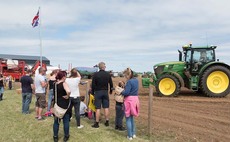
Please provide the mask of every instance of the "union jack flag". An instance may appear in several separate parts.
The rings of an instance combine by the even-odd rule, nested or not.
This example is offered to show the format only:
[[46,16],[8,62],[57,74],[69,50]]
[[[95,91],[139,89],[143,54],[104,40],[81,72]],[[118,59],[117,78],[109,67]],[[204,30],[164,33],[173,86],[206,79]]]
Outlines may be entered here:
[[32,21],[32,27],[34,27],[38,26],[39,22],[39,9],[37,13],[35,16]]

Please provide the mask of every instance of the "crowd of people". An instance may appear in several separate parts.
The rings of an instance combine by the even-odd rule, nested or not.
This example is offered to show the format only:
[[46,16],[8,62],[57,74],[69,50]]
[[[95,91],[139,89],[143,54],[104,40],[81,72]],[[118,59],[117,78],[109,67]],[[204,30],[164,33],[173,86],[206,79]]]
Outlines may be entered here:
[[[123,88],[122,92],[117,91],[114,87],[114,85],[110,74],[105,71],[106,67],[104,62],[98,63],[99,71],[94,73],[90,90],[89,97],[89,104],[86,105],[84,102],[84,97],[80,95],[79,85],[81,82],[81,76],[79,72],[75,68],[70,71],[70,75],[67,74],[67,72],[59,70],[55,70],[51,73],[50,77],[46,78],[46,71],[44,67],[39,68],[39,74],[35,75],[34,82],[31,76],[31,71],[28,71],[26,75],[22,77],[20,81],[22,90],[22,114],[29,114],[29,108],[31,101],[33,92],[35,95],[36,100],[35,107],[36,113],[35,117],[39,122],[45,119],[42,115],[44,109],[47,107],[47,112],[46,110],[45,116],[54,116],[53,131],[53,136],[54,142],[58,142],[58,134],[60,122],[63,121],[64,135],[63,141],[68,141],[69,137],[70,137],[69,130],[70,121],[73,116],[76,120],[76,126],[79,130],[84,127],[81,123],[81,116],[92,118],[92,111],[95,111],[95,116],[94,123],[91,128],[99,128],[102,121],[100,116],[101,112],[101,106],[104,110],[104,115],[105,117],[104,124],[107,128],[110,124],[109,119],[109,111],[110,103],[109,94],[112,94],[114,89],[116,94],[122,95],[125,99],[121,102],[116,102],[115,109],[116,113],[115,122],[115,129],[121,131],[127,130],[127,138],[131,140],[136,137],[136,129],[135,124],[134,117],[138,116],[139,112],[138,85],[138,80],[133,76],[133,72],[129,67],[123,72],[126,79],[126,81],[120,81],[118,85]],[[56,117],[52,110],[55,102],[59,107],[67,110],[62,118]],[[48,105],[46,105],[46,92],[48,92]],[[123,122],[124,116],[126,119],[126,128],[124,127]],[[2,93],[1,82],[1,77],[0,80],[0,90]],[[74,107],[74,117],[72,114],[72,110]]]

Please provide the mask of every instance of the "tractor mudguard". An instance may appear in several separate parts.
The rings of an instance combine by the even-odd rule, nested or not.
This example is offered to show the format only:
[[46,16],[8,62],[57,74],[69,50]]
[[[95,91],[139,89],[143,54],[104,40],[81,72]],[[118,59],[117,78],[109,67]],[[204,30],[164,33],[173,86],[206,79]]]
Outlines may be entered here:
[[[184,79],[180,76],[181,75],[176,72],[169,71],[171,72],[163,72],[161,75],[161,76],[167,74],[168,74],[172,75],[176,77],[180,83],[180,87],[184,87],[185,85]],[[155,85],[157,81],[157,80],[156,76],[155,79]]]
[[168,72],[173,75],[179,80],[181,87],[184,87],[185,86],[184,79],[176,72]]
[[230,66],[229,65],[222,62],[218,62],[214,61],[216,62],[211,62],[203,66],[200,71],[199,74],[198,82],[199,82],[201,77],[206,69],[214,65],[218,65],[223,66],[229,69],[230,69]]

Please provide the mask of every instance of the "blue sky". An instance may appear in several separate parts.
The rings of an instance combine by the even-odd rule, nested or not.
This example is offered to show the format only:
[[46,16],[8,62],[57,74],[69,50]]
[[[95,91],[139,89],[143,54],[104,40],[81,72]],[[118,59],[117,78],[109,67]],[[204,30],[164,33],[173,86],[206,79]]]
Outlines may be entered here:
[[136,71],[152,71],[152,66],[157,63],[161,62],[178,60],[178,55],[177,51],[183,45],[192,42],[194,46],[207,45],[217,45],[217,55],[220,60],[230,64],[230,59],[229,55],[230,51],[230,11],[229,9],[230,1],[226,0],[165,0],[70,0],[66,1],[60,0],[22,0],[18,1],[14,0],[0,0],[0,50],[2,54],[36,55],[40,56],[39,37],[39,27],[32,28],[31,21],[37,12],[39,5],[41,8],[41,28],[43,55],[50,59],[52,65],[57,66],[60,64],[62,69],[67,69],[70,62],[73,67],[78,66],[93,66],[101,61],[105,62],[108,70],[121,71],[126,67],[130,67]]

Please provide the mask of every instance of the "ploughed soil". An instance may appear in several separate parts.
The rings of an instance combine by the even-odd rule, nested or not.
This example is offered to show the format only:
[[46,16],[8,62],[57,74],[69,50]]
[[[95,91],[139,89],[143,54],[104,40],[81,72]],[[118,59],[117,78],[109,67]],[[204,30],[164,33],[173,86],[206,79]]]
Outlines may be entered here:
[[[198,94],[184,88],[180,90],[182,90],[178,97],[158,97],[155,92],[153,95],[152,116],[152,133],[157,136],[162,137],[170,137],[169,141],[187,141],[222,142],[230,142],[230,94],[223,98],[209,98],[200,94]],[[141,79],[140,77],[139,95],[141,110],[139,117],[135,119],[137,124],[137,129],[141,129],[141,134],[147,134],[148,130],[148,116],[149,88],[143,88],[141,85]],[[111,115],[114,115],[114,103],[113,95],[110,95],[111,105],[110,109]],[[86,85],[80,87],[81,95],[86,94]],[[117,82],[125,78],[113,78],[114,85],[119,83]]]

